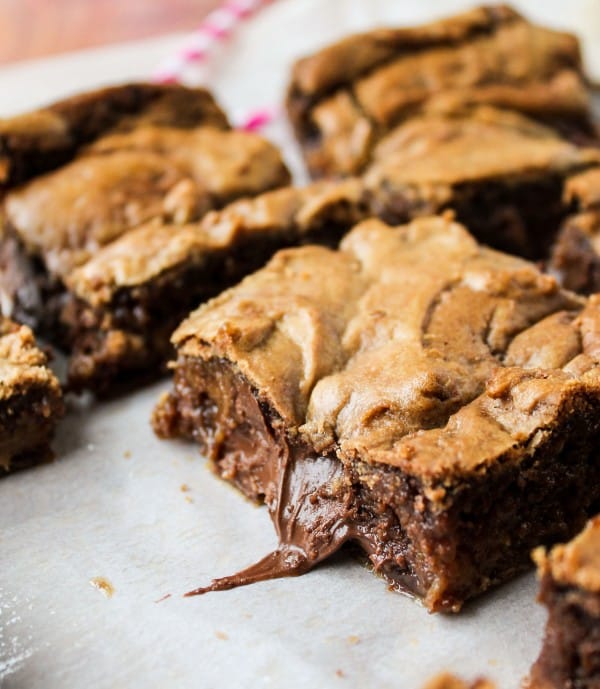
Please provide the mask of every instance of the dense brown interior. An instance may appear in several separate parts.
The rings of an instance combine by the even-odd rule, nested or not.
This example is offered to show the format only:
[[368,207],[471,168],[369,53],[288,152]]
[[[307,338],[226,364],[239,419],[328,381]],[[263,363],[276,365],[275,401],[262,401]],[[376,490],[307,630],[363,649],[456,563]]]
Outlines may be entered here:
[[[390,507],[411,545],[409,560],[417,563],[428,606],[439,610],[457,609],[463,601],[531,567],[530,551],[539,544],[550,544],[569,539],[581,529],[588,516],[600,508],[600,469],[597,465],[596,446],[600,437],[600,424],[594,412],[598,401],[594,399],[579,399],[576,411],[563,418],[532,455],[527,456],[518,464],[500,456],[489,470],[452,477],[453,488],[441,510],[437,504],[421,498],[427,492],[420,482],[397,471],[378,467],[372,473],[381,478],[374,484],[372,474],[369,482],[370,504],[376,498],[379,512]],[[400,566],[387,556],[381,563],[387,578],[394,582],[406,564],[401,559]],[[426,509],[419,511],[419,504],[424,504]]]
[[45,386],[33,386],[22,393],[13,395],[0,403],[0,475],[5,471],[13,471],[53,458],[49,447],[49,442],[53,434],[57,416],[62,413],[62,403],[56,393],[51,393]]
[[174,378],[174,392],[164,399],[153,415],[153,427],[161,438],[185,437],[198,443],[219,474],[234,484],[250,499],[272,506],[276,489],[276,463],[280,452],[279,445],[284,426],[267,404],[261,404],[251,386],[241,374],[235,372],[229,362],[223,359],[198,360],[189,358],[184,365],[176,368]]
[[[361,172],[369,164],[374,144],[402,121],[420,115],[431,97],[455,88],[452,71],[439,75],[437,93],[430,86],[426,77],[416,68],[413,82],[404,89],[413,97],[401,99],[394,111],[388,103],[384,118],[378,116],[361,102],[360,83],[409,55],[415,60],[422,56],[426,75],[428,54],[452,45],[459,52],[463,46],[503,31],[503,25],[509,26],[511,10],[504,5],[485,7],[489,20],[483,24],[472,24],[466,31],[459,25],[447,32],[438,32],[423,40],[424,36],[404,36],[404,46],[397,40],[393,45],[393,29],[389,35],[373,33],[355,37],[355,44],[346,46],[347,64],[345,70],[336,69],[335,61],[345,52],[332,52],[328,57],[333,66],[329,69],[324,55],[336,44],[299,61],[294,69],[286,98],[287,112],[313,178]],[[489,74],[483,81],[470,84],[475,90],[491,87],[491,92],[485,96],[488,103],[518,111],[557,131],[560,135],[579,145],[598,145],[598,128],[590,112],[576,107],[570,108],[552,98],[552,81],[562,70],[580,75],[583,67],[577,46],[570,50],[562,50],[546,63],[546,74],[522,74],[517,81],[506,74]],[[369,134],[361,159],[356,158],[353,170],[337,169],[322,151],[328,149],[331,123],[325,118],[320,123],[314,112],[322,105],[337,98],[347,103],[346,107],[355,119],[354,126],[356,132],[367,127]],[[524,98],[516,98],[501,94],[503,87],[520,90]],[[529,87],[543,90],[542,104],[536,97],[527,98]],[[342,117],[348,113],[342,108],[337,132],[350,125]],[[400,88],[393,77],[388,81],[391,92]],[[462,97],[469,103],[468,86],[462,82],[461,86],[468,92]],[[302,66],[303,62],[313,63],[307,73]],[[349,136],[345,145],[352,145]],[[387,94],[380,94],[384,101]],[[417,84],[422,87],[410,89]]]
[[[395,589],[419,596],[431,611],[456,611],[471,597],[529,567],[531,548],[574,536],[600,501],[600,469],[596,461],[596,446],[600,438],[600,423],[594,411],[598,400],[581,397],[577,401],[577,413],[568,413],[532,454],[519,464],[502,457],[489,469],[441,478],[440,482],[452,487],[444,504],[429,501],[424,480],[383,465],[373,465],[357,460],[343,465],[334,455],[328,461],[338,463],[341,472],[333,483],[314,485],[294,494],[294,510],[307,511],[316,494],[327,493],[329,522],[335,514],[337,531],[329,541],[320,533],[317,546],[305,532],[294,537],[317,548],[304,572],[347,541],[357,541],[366,552],[376,571],[382,574]],[[291,532],[280,518],[288,506],[282,504],[282,471],[288,467],[281,460],[291,453],[294,462],[304,462],[301,472],[307,472],[320,456],[286,434],[278,417],[230,362],[220,359],[189,359],[178,362],[173,391],[161,404],[154,416],[154,428],[161,437],[183,436],[195,440],[209,456],[217,472],[254,500],[265,500],[280,535]],[[322,528],[322,512],[317,520],[308,528]],[[228,589],[236,577],[228,577]]]
[[542,652],[532,668],[530,683],[532,687],[572,687],[576,689],[597,689],[600,673],[600,597],[597,593],[589,592],[573,587],[560,585],[553,581],[551,576],[548,572],[542,579],[540,599],[549,608],[549,615]]
[[559,235],[552,249],[548,263],[547,270],[557,278],[561,285],[567,289],[583,294],[591,294],[600,291],[600,256],[596,251],[588,234],[578,227],[576,215],[572,219],[568,219],[562,227]]
[[375,213],[389,224],[400,224],[408,221],[418,215],[439,213],[450,208],[456,212],[457,220],[465,225],[478,241],[498,250],[535,260],[546,259],[559,228],[569,209],[562,201],[564,179],[558,175],[546,175],[538,178],[520,179],[514,185],[508,180],[492,180],[474,184],[459,185],[454,190],[452,203],[447,207],[434,207],[428,203],[415,206],[414,194],[409,189],[405,192],[383,182],[382,187],[373,195],[372,206]]

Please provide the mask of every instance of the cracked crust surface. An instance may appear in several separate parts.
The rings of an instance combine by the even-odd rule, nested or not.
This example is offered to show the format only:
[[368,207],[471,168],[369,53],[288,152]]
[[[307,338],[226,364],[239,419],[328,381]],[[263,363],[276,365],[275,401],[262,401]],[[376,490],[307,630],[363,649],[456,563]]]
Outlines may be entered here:
[[372,163],[366,174],[367,185],[372,188],[375,195],[381,188],[386,193],[394,194],[394,186],[413,186],[417,195],[419,188],[449,199],[456,185],[466,185],[488,180],[503,179],[517,183],[513,178],[524,179],[532,175],[571,174],[587,167],[600,164],[600,151],[593,148],[579,148],[558,135],[547,127],[517,113],[482,106],[476,108],[425,114],[412,119],[397,127],[379,142],[374,150]]
[[558,135],[551,129],[517,113],[486,106],[427,113],[408,120],[381,139],[374,149],[371,163],[363,177],[373,213],[388,221],[404,222],[416,216],[434,213],[451,208],[479,241],[498,249],[536,260],[547,259],[559,228],[572,207],[572,179],[584,170],[599,168],[600,152],[597,148],[577,146]]
[[267,267],[197,310],[177,330],[172,338],[181,361],[191,357],[221,357],[232,361],[293,432],[298,432],[319,452],[335,451],[338,457],[380,463],[429,476],[481,469],[503,455],[518,457],[531,450],[577,397],[600,393],[598,361],[598,298],[586,301],[560,289],[553,278],[540,274],[530,263],[481,247],[460,225],[441,217],[421,219],[401,228],[391,228],[373,219],[358,226],[342,241],[340,252],[314,246],[280,252]]
[[[211,211],[198,223],[170,224],[157,220],[142,224],[98,251],[91,259],[68,275],[65,280],[71,299],[61,313],[61,322],[80,330],[71,360],[70,379],[88,385],[108,366],[109,370],[120,361],[136,367],[152,356],[155,368],[170,355],[169,337],[180,322],[193,308],[261,266],[281,247],[312,241],[335,245],[347,228],[365,215],[362,185],[353,179],[342,184],[318,183],[304,189],[289,187],[234,202],[220,211]],[[89,350],[90,336],[93,348]]]
[[359,180],[348,180],[339,184],[323,182],[310,185],[304,188],[288,187],[233,202],[221,210],[211,211],[200,222],[178,225],[153,222],[144,224],[99,251],[82,266],[68,275],[67,284],[74,293],[94,306],[109,303],[119,288],[141,285],[185,264],[201,263],[211,255],[245,244],[272,242],[273,246],[299,243],[317,238],[318,233],[324,229],[334,243],[340,233],[335,231],[336,225],[343,229],[349,227],[367,214],[363,186]]
[[[322,241],[319,232],[326,224],[342,230],[371,215],[400,216],[404,219],[456,206],[466,188],[491,183],[503,184],[508,188],[528,183],[531,179],[556,177],[562,180],[582,169],[600,163],[600,153],[593,149],[581,149],[562,139],[549,129],[517,114],[482,107],[470,111],[416,118],[400,126],[380,142],[375,151],[373,164],[363,178],[351,178],[338,182],[317,182],[302,188],[289,187],[234,202],[221,210],[208,213],[199,223],[146,223],[98,252],[68,277],[69,287],[78,295],[94,304],[107,303],[119,287],[141,284],[189,259],[200,261],[204,255],[247,241],[279,237],[282,242]],[[541,242],[547,245],[553,232],[547,227],[548,236]],[[472,230],[477,235],[478,227],[472,223]],[[498,234],[496,242],[502,243],[503,237]]]
[[[202,89],[134,84],[82,95],[2,123],[7,140],[0,139],[0,151],[20,172],[7,179],[7,184],[34,177],[4,194],[0,235],[0,298],[3,312],[31,325],[70,354],[70,382],[77,387],[109,387],[115,377],[159,373],[168,351],[168,333],[191,308],[260,265],[260,251],[266,259],[274,249],[268,245],[270,238],[258,246],[248,246],[245,256],[234,240],[213,241],[196,225],[209,210],[288,184],[290,175],[276,147],[255,134],[232,130],[210,94]],[[50,121],[70,134],[62,149],[49,135]],[[56,157],[46,159],[46,149],[56,152]]]
[[252,195],[282,185],[290,179],[276,148],[257,135],[216,129],[203,126],[191,129],[174,129],[170,127],[144,126],[126,134],[108,136],[89,148],[78,158],[60,169],[38,178],[7,195],[4,204],[6,225],[16,233],[28,253],[41,256],[49,272],[63,279],[75,268],[83,264],[100,249],[142,223],[155,218],[176,225],[200,219],[208,210],[245,195]]
[[28,113],[0,120],[0,189],[5,189],[63,164],[73,157],[83,146],[110,132],[125,132],[144,125],[173,126],[182,128],[195,127],[201,123],[219,129],[229,129],[227,119],[207,89],[145,83],[131,83],[106,88],[73,96]]
[[525,113],[566,131],[594,138],[589,112],[589,97],[582,74],[579,47],[575,37],[531,24],[508,6],[499,5],[475,8],[460,15],[415,28],[399,29],[381,29],[347,38],[297,62],[293,70],[288,95],[288,112],[302,146],[309,169],[314,176],[355,174],[368,164],[374,144],[395,125],[418,112],[458,103],[471,104],[485,103]]

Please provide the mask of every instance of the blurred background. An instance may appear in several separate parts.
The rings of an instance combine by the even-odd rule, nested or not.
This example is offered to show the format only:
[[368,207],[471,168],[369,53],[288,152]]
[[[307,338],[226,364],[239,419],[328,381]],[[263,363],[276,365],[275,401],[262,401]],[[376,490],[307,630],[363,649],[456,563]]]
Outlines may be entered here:
[[0,0],[0,65],[68,51],[123,41],[139,39],[181,30],[190,31],[213,9],[219,4],[219,0]]
[[[148,38],[181,31],[189,33],[194,30],[209,12],[221,4],[222,0],[0,0],[0,67],[20,61],[116,43]],[[593,58],[600,61],[600,0],[543,0],[504,0],[509,2],[536,20],[569,30],[574,30],[587,38],[587,51],[596,53]],[[443,15],[455,12],[461,7],[503,0],[418,0],[397,0],[395,14],[405,22],[423,21],[424,17],[412,19],[412,15]],[[375,17],[381,0],[320,0],[319,16],[340,12],[361,17],[367,8]]]

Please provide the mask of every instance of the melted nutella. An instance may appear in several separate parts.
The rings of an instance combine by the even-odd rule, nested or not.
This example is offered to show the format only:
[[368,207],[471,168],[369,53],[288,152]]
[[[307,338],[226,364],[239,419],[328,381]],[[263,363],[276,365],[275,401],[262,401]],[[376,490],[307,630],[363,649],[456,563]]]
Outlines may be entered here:
[[315,456],[303,447],[291,447],[287,444],[277,463],[265,462],[265,471],[275,470],[276,476],[266,477],[265,484],[272,481],[277,485],[276,493],[267,502],[279,539],[279,547],[256,563],[233,575],[213,580],[210,585],[190,591],[186,596],[198,595],[212,591],[225,590],[269,579],[303,574],[336,551],[348,540],[356,536],[356,513],[352,488],[341,462],[328,456]]

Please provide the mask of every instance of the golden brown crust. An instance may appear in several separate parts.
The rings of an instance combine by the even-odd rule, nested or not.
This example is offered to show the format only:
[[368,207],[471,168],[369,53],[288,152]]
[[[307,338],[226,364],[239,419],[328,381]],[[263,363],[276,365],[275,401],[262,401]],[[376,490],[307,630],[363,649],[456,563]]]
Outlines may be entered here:
[[[409,214],[417,215],[455,205],[456,196],[465,185],[476,185],[496,180],[510,186],[534,177],[563,176],[600,161],[600,154],[592,149],[580,149],[558,137],[549,129],[517,114],[482,107],[472,110],[417,118],[402,125],[381,141],[375,150],[375,161],[363,179],[353,178],[340,182],[318,182],[303,188],[288,187],[232,203],[222,210],[210,213],[198,223],[187,222],[194,214],[184,209],[201,204],[196,194],[185,205],[176,193],[189,191],[174,173],[164,186],[173,185],[175,190],[162,205],[161,177],[156,177],[157,197],[154,209],[147,193],[142,208],[149,216],[159,216],[162,221],[144,223],[105,248],[94,233],[87,232],[86,240],[102,248],[65,278],[69,287],[80,297],[95,305],[109,302],[117,288],[139,285],[187,261],[202,261],[204,256],[236,245],[245,240],[281,239],[281,243],[295,243],[307,240],[319,241],[318,232],[326,223],[344,228],[374,213],[383,212],[397,197],[413,204]],[[93,149],[114,152],[116,170],[122,172],[126,183],[132,177],[121,160],[131,155],[135,165],[135,149],[149,145],[154,156],[170,137],[161,137],[146,129],[137,134],[104,138]],[[19,206],[29,211],[34,203],[20,203],[19,194],[13,194],[8,205],[17,226]],[[43,233],[35,223],[28,235],[39,244],[45,239]],[[84,257],[92,253],[84,248],[79,251],[62,250],[60,256]],[[37,193],[46,211],[41,217],[46,221],[53,202]],[[140,204],[127,205],[127,211],[138,223],[144,218],[135,213]],[[111,223],[100,224],[100,212],[96,217],[96,232],[112,230]],[[80,190],[70,182],[72,175],[63,175],[76,198]],[[51,267],[57,262],[53,251],[46,251]],[[69,166],[74,170],[87,164],[84,158]],[[166,206],[173,198],[176,214],[170,215]],[[90,204],[85,204],[84,213],[90,212]],[[55,201],[61,196],[54,192]]]
[[349,227],[363,216],[363,188],[359,180],[348,180],[340,184],[317,183],[304,188],[287,187],[235,202],[221,210],[208,213],[200,222],[178,225],[173,223],[151,222],[138,227],[99,251],[83,265],[68,276],[66,285],[79,297],[96,306],[109,302],[118,288],[145,284],[170,270],[209,259],[212,254],[229,250],[242,244],[272,242],[274,246],[302,242],[304,238],[310,239],[322,228],[337,222],[343,227]]
[[[580,149],[558,137],[549,129],[517,114],[481,107],[467,112],[428,116],[409,121],[384,138],[375,149],[375,161],[363,179],[351,178],[342,182],[318,182],[303,188],[288,187],[232,203],[222,210],[210,213],[198,223],[188,223],[194,212],[185,213],[186,204],[172,192],[162,203],[161,177],[156,177],[157,196],[154,208],[147,193],[142,208],[147,214],[160,217],[162,221],[145,223],[98,251],[67,277],[68,286],[79,296],[96,305],[107,302],[120,286],[139,285],[187,261],[201,261],[204,255],[236,245],[245,240],[262,240],[280,237],[282,243],[295,243],[315,238],[325,223],[348,227],[373,213],[384,212],[394,198],[410,199],[414,215],[456,205],[455,197],[465,185],[476,185],[496,180],[509,186],[535,177],[564,176],[600,161],[600,153],[593,149]],[[148,130],[141,130],[139,137],[106,137],[94,149],[115,152],[115,167],[127,181],[133,178],[121,160],[130,155],[137,160],[132,148],[149,144]],[[17,226],[19,205],[29,212],[34,203],[19,203],[18,193],[9,198],[8,213]],[[167,167],[165,185],[186,193],[185,185],[174,171],[169,180]],[[100,224],[101,213],[96,215],[95,232],[108,231],[109,238],[113,238],[111,223]],[[45,235],[34,223],[28,235],[40,245]],[[40,199],[46,212],[40,215],[46,223],[53,201],[35,193]],[[62,250],[60,256],[84,257],[92,253],[85,248],[78,251]],[[128,204],[127,211],[139,223],[143,218],[136,211],[140,204]],[[95,246],[102,246],[95,233],[88,232],[85,239]],[[160,147],[163,137],[153,136],[152,156]],[[76,198],[80,190],[70,182],[72,175],[63,175]],[[166,207],[170,199],[175,199],[174,207],[179,215],[170,215]],[[52,267],[56,260],[54,251],[46,251],[49,263]],[[73,170],[86,165],[86,157],[70,166]],[[105,204],[113,222],[116,213]],[[200,206],[199,195],[193,195],[195,206]],[[83,212],[94,213],[87,203]],[[101,157],[102,166],[110,164]]]
[[488,33],[496,25],[517,20],[520,16],[508,6],[478,7],[459,15],[433,22],[416,28],[400,29],[380,29],[348,37],[321,50],[315,54],[301,59],[294,65],[292,73],[292,83],[302,94],[311,95],[329,91],[332,87],[351,81],[382,63],[387,62],[403,51],[434,45],[460,43],[474,33]]
[[409,120],[396,128],[379,142],[373,151],[373,162],[365,177],[367,184],[376,195],[385,183],[385,190],[410,186],[426,197],[427,190],[433,190],[441,196],[452,197],[452,187],[496,179],[525,179],[529,176],[554,174],[563,176],[600,163],[600,151],[593,148],[579,148],[557,135],[548,128],[518,114],[484,106],[472,109],[429,114]]
[[20,326],[9,320],[0,316],[0,400],[10,399],[15,393],[26,391],[27,387],[34,385],[43,386],[56,394],[60,394],[60,386],[55,376],[47,366],[47,356],[37,347],[33,334],[27,326]]
[[203,593],[277,576],[303,573],[349,540],[356,540],[391,585],[420,597],[431,611],[457,611],[466,599],[514,575],[528,563],[532,547],[568,537],[584,522],[598,496],[595,455],[600,422],[600,296],[587,300],[560,289],[555,280],[525,261],[484,247],[449,217],[423,217],[395,228],[371,218],[348,233],[337,251],[315,246],[279,251],[267,266],[194,312],[173,335],[177,355],[173,391],[156,407],[154,427],[163,437],[183,436],[202,443],[219,473],[252,497],[266,500],[280,537],[279,549],[255,565],[198,590]]
[[578,210],[582,211],[589,210],[597,207],[600,211],[600,168],[596,168],[574,176],[569,181],[565,188],[565,200],[569,203],[575,204]]
[[[375,214],[389,221],[397,222],[451,208],[479,241],[508,252],[538,260],[547,260],[557,233],[566,215],[573,210],[574,197],[584,182],[575,185],[576,179],[596,179],[600,156],[599,149],[579,147],[559,136],[549,128],[517,113],[486,106],[432,111],[404,122],[381,139],[374,149],[371,164],[362,177]],[[593,251],[586,251],[582,242],[560,237],[552,270],[569,288],[584,291],[588,273],[595,273]],[[586,261],[585,270],[571,270],[571,263]]]
[[589,521],[583,531],[567,544],[554,546],[548,553],[544,548],[537,548],[533,554],[540,576],[549,575],[557,584],[576,587],[594,593],[600,593],[600,517],[595,517]]
[[76,267],[85,263],[96,251],[144,222],[154,218],[180,223],[197,220],[210,209],[243,195],[251,195],[287,183],[289,176],[276,148],[257,135],[202,127],[184,130],[167,127],[144,126],[126,134],[112,135],[100,140],[77,159],[56,171],[47,174],[8,194],[5,201],[5,220],[32,255],[40,255],[50,273],[64,278]]
[[207,90],[200,88],[188,88],[178,85],[164,85],[145,83],[131,83],[76,95],[32,112],[0,120],[0,188],[14,185],[63,164],[75,155],[82,146],[111,131],[126,131],[145,125],[186,128],[204,125],[221,129],[229,128],[226,117]]
[[421,112],[447,106],[486,104],[523,112],[580,138],[595,137],[589,111],[589,95],[582,75],[579,48],[576,37],[533,25],[507,6],[475,8],[463,14],[424,26],[407,29],[384,29],[350,37],[298,62],[294,67],[288,97],[288,111],[303,148],[308,167],[314,176],[355,174],[368,164],[374,144],[398,123]]
[[545,430],[572,413],[574,400],[600,394],[600,300],[594,296],[588,302],[558,288],[556,282],[526,262],[479,246],[460,225],[443,218],[423,218],[396,229],[373,220],[358,225],[343,241],[339,252],[313,246],[279,252],[267,267],[194,312],[174,334],[173,342],[183,360],[189,357],[222,357],[231,360],[293,433],[298,432],[319,452],[332,451],[349,462],[354,458],[402,468],[406,473],[432,477],[485,469],[501,456],[518,461],[544,440]]
[[53,455],[49,446],[56,424],[64,412],[61,389],[56,378],[47,366],[47,356],[37,347],[31,330],[0,316],[0,475],[51,459]]
[[216,205],[222,205],[243,195],[253,195],[288,182],[289,176],[277,148],[258,135],[241,131],[219,130],[212,127],[199,126],[192,129],[180,129],[164,126],[142,126],[124,134],[115,134],[103,137],[90,147],[87,152],[107,155],[117,151],[140,152],[152,152],[176,164],[189,176],[196,186],[205,191]]
[[108,387],[115,378],[159,373],[169,351],[168,336],[177,322],[195,305],[239,278],[245,268],[251,272],[274,249],[269,246],[250,246],[247,257],[241,255],[241,248],[203,239],[203,232],[194,225],[209,211],[243,197],[249,197],[288,184],[290,176],[277,148],[256,134],[232,130],[210,94],[202,89],[133,84],[78,96],[45,109],[0,123],[0,153],[8,162],[6,185],[34,177],[4,194],[0,224],[0,297],[5,312],[38,329],[45,337],[69,353],[69,381],[75,387]]

